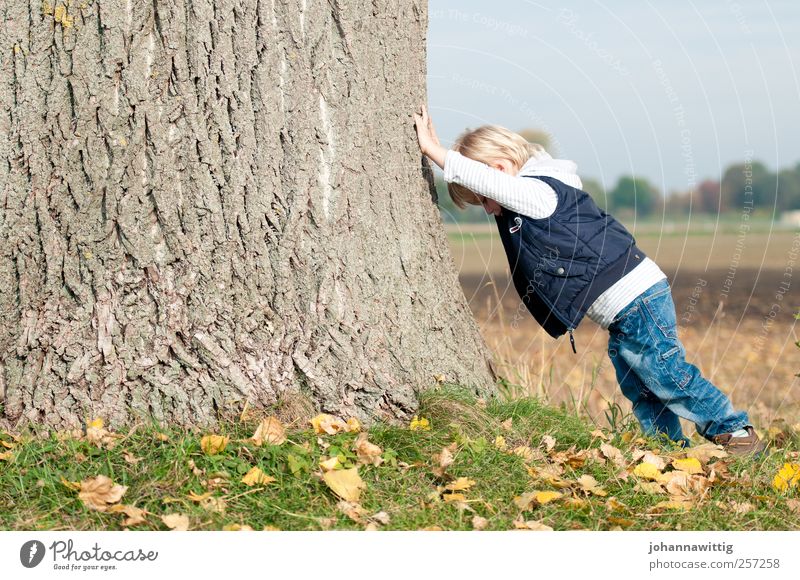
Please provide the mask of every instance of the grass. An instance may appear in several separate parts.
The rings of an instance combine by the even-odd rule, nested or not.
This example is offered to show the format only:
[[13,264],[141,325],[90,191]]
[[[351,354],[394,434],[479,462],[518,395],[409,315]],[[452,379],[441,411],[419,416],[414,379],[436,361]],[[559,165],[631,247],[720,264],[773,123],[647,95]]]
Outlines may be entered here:
[[[160,516],[175,513],[188,515],[191,529],[216,530],[232,525],[285,530],[364,529],[371,515],[384,511],[390,519],[376,525],[380,529],[412,530],[430,528],[470,530],[476,515],[486,519],[486,530],[514,530],[515,522],[534,520],[558,530],[587,529],[591,530],[716,529],[800,529],[800,513],[789,508],[799,496],[797,486],[781,493],[772,488],[772,479],[785,462],[796,462],[797,434],[793,434],[763,459],[727,458],[708,464],[728,476],[719,479],[690,510],[651,511],[668,496],[635,490],[638,476],[623,477],[621,468],[590,455],[585,460],[558,462],[581,450],[591,450],[606,442],[583,419],[562,409],[550,408],[534,397],[481,401],[457,387],[444,385],[421,394],[419,415],[429,420],[430,431],[380,424],[367,429],[368,440],[383,449],[381,465],[360,465],[358,471],[366,485],[359,500],[365,516],[350,518],[337,506],[339,500],[320,477],[320,458],[340,454],[348,466],[356,463],[352,447],[357,433],[317,434],[310,428],[289,429],[284,444],[256,446],[243,440],[253,435],[257,420],[223,424],[217,432],[230,436],[230,443],[220,455],[206,455],[201,448],[199,433],[143,426],[123,433],[111,450],[81,439],[23,434],[6,461],[0,461],[0,530],[122,530],[123,515],[90,510],[64,482],[79,482],[101,474],[128,488],[120,502],[147,510],[146,520],[131,529],[167,529]],[[561,479],[571,482],[588,473],[608,492],[606,496],[587,495],[575,486],[561,490],[565,498],[541,505],[518,507],[513,499],[526,492],[559,489],[550,483],[534,479],[528,469],[561,464]],[[617,420],[607,442],[619,448],[629,461],[636,450],[653,450],[662,455],[678,452],[670,443],[642,437],[629,416],[626,421]],[[447,502],[442,499],[443,486],[461,476],[474,481],[462,501]],[[276,480],[268,484],[250,487],[241,482],[242,476],[255,465]],[[433,456],[454,442],[453,462],[440,477]],[[224,511],[216,511],[189,498],[209,491],[224,502]],[[534,451],[533,460],[507,451],[522,446]],[[556,442],[548,455],[540,445],[547,434]],[[494,445],[497,435],[505,437],[506,452]],[[581,504],[564,501],[570,495],[584,499]],[[0,438],[11,446],[13,438],[5,433]],[[501,425],[511,418],[510,430]],[[621,509],[610,497],[625,505]]]

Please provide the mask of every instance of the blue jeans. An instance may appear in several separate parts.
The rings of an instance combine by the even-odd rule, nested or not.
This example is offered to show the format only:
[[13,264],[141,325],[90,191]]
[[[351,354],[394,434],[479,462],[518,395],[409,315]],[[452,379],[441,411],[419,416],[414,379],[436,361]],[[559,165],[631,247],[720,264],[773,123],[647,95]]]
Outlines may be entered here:
[[609,327],[608,354],[615,368],[617,379],[623,394],[632,402],[633,412],[645,433],[657,437],[663,433],[673,441],[688,447],[691,442],[683,434],[679,420],[682,417],[695,423],[698,433],[708,440],[717,435],[734,431],[750,424],[747,414],[742,411],[736,411],[728,397],[701,375],[699,368],[685,360],[685,349],[678,337],[676,313],[668,281],[663,279],[653,285],[621,310]]

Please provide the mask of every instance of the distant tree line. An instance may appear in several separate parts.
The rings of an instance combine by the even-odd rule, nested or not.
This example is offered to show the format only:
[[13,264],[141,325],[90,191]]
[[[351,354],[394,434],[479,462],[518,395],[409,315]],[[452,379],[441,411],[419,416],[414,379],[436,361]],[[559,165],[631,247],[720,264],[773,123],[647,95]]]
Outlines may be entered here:
[[[717,214],[741,211],[746,207],[758,212],[780,215],[783,211],[800,210],[800,163],[773,173],[761,162],[738,163],[728,167],[720,180],[708,179],[702,181],[692,190],[671,192],[664,197],[659,188],[643,177],[621,176],[611,190],[607,190],[596,179],[582,178],[584,190],[588,192],[600,207],[621,217],[659,215]],[[436,181],[440,207],[445,221],[480,222],[489,219],[482,207],[473,207],[465,211],[458,210],[449,198],[446,185],[440,178]]]

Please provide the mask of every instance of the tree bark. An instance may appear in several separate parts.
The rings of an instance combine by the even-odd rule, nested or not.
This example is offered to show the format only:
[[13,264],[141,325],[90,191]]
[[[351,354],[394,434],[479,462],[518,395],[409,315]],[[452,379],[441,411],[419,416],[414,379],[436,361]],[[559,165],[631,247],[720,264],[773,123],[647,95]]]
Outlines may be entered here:
[[430,168],[418,152],[411,113],[425,98],[427,3],[417,0],[6,0],[0,9],[0,319],[0,423],[8,428],[32,422],[63,429],[98,415],[116,427],[147,417],[184,426],[208,426],[243,409],[272,406],[288,394],[305,394],[317,410],[365,421],[406,419],[417,410],[417,392],[435,383],[435,377],[467,385],[485,396],[493,391],[492,363],[460,289],[434,199]]

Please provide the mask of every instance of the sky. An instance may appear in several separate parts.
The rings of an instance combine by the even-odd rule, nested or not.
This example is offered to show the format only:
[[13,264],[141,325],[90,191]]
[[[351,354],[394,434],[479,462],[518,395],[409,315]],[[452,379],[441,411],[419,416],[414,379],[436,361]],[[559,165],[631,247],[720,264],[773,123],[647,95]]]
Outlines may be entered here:
[[448,147],[462,130],[495,123],[516,131],[527,127],[543,129],[552,136],[555,156],[575,160],[581,178],[592,177],[610,188],[622,174],[646,177],[663,191],[688,190],[706,178],[718,179],[731,162],[760,161],[773,170],[794,165],[800,161],[800,1],[796,0],[682,0],[678,1],[630,0],[539,2],[524,0],[429,0],[428,61],[428,107],[442,144]]

